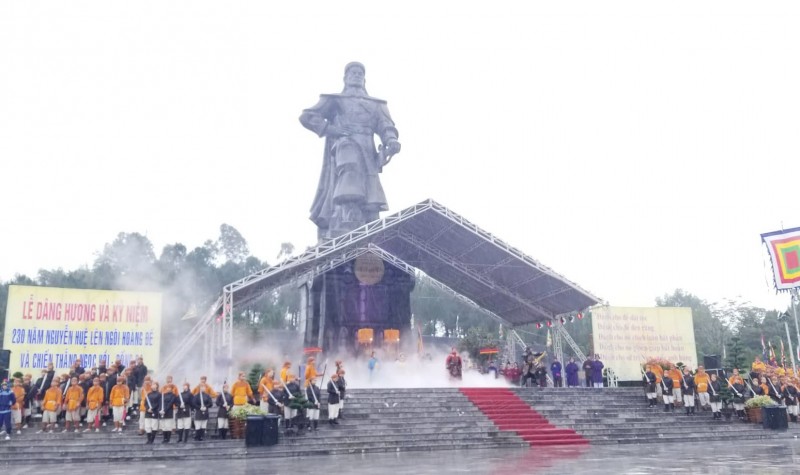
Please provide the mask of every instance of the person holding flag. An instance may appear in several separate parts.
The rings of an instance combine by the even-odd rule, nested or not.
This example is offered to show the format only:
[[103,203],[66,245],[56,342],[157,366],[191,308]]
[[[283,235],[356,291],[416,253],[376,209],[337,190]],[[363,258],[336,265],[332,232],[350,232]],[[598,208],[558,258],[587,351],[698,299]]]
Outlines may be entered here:
[[784,345],[782,338],[781,337],[780,343],[781,341],[781,366],[785,371],[786,367],[786,359]]
[[777,364],[776,355],[773,346],[769,340],[768,344],[769,350],[769,357],[768,364],[772,367],[776,367],[779,365]]

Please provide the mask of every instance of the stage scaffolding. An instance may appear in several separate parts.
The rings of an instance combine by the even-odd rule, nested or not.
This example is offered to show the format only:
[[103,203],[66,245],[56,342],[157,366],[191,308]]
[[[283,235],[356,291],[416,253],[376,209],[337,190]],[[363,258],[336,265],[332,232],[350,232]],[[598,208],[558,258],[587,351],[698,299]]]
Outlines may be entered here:
[[[601,300],[536,260],[433,200],[426,200],[387,217],[374,221],[341,236],[321,243],[301,254],[226,285],[221,295],[198,319],[193,327],[161,364],[166,375],[203,339],[203,364],[209,368],[221,361],[233,359],[233,316],[234,310],[254,301],[280,286],[292,283],[300,287],[302,301],[307,303],[307,291],[314,278],[366,253],[372,253],[407,273],[425,278],[435,286],[510,328],[532,323],[556,319],[562,315],[583,310],[597,303]],[[559,347],[562,336],[578,355],[583,355],[557,320]]]

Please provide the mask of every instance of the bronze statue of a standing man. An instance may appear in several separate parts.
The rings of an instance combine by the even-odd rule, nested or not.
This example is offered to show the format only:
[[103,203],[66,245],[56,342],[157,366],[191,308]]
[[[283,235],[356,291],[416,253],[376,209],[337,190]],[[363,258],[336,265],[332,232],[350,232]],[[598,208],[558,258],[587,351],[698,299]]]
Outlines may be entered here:
[[[318,103],[301,114],[300,121],[304,127],[325,138],[325,145],[322,170],[318,187],[311,210],[310,219],[318,226],[318,237],[320,241],[336,237],[379,218],[379,212],[388,210],[386,198],[378,175],[393,156],[399,152],[398,132],[391,118],[385,101],[370,97],[365,88],[365,68],[360,62],[346,64],[343,91],[339,94],[322,94]],[[382,145],[376,150],[374,135],[379,135]]]

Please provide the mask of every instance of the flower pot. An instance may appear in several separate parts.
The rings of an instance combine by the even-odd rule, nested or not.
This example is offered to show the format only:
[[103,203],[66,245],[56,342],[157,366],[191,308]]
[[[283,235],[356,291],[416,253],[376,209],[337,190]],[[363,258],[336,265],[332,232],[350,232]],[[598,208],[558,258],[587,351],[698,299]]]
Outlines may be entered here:
[[752,423],[761,424],[763,420],[762,412],[760,406],[755,408],[747,408],[746,410],[748,421]]
[[230,431],[230,435],[232,439],[242,439],[245,437],[246,427],[246,420],[234,419],[230,419],[229,422]]

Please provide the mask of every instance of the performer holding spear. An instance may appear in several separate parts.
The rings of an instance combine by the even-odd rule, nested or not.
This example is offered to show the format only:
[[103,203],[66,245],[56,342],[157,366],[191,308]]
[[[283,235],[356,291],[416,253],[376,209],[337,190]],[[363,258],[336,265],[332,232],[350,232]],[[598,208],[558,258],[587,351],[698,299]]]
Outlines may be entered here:
[[338,380],[338,374],[333,373],[327,385],[328,399],[328,420],[330,425],[338,425],[337,421],[340,397],[339,389],[337,384]]
[[690,372],[689,366],[684,366],[682,375],[683,393],[684,403],[687,415],[695,413],[695,397],[694,399],[695,384],[694,379]]
[[190,389],[190,385],[186,380],[182,386],[183,391],[178,393],[180,405],[177,412],[177,416],[178,442],[188,442],[192,422],[191,417],[192,404],[193,396]]
[[670,411],[670,409],[674,412],[675,409],[673,391],[673,382],[668,373],[664,373],[661,383],[663,388],[664,412]]
[[217,415],[217,426],[219,433],[221,439],[226,439],[229,426],[229,422],[228,417],[230,409],[229,401],[234,402],[233,396],[228,391],[229,385],[224,381],[222,392],[217,397],[216,405],[220,408]]
[[320,400],[321,398],[320,389],[316,384],[317,377],[313,376],[308,382],[306,390],[307,399],[313,400],[316,408],[308,409],[308,416],[311,423],[308,430],[312,430],[312,425],[314,431],[318,431],[318,422],[320,414]]
[[657,394],[656,392],[655,375],[651,370],[649,365],[644,369],[639,368],[642,372],[645,386],[645,391],[648,402],[648,407],[651,408],[655,407]]
[[258,384],[258,389],[260,404],[260,408],[267,413],[272,413],[270,406],[270,391],[272,391],[274,387],[274,369],[267,369],[264,373]]
[[[270,370],[262,381],[261,387],[264,391],[264,393],[267,397],[268,412],[272,414],[280,415],[279,407],[280,408],[284,406],[277,397],[273,393],[268,386],[267,382],[264,381],[264,379],[269,377],[270,373],[274,374],[274,370]],[[273,384],[273,388],[281,383],[273,381],[270,376],[269,380],[269,384]],[[264,402],[262,399],[262,404]]]

